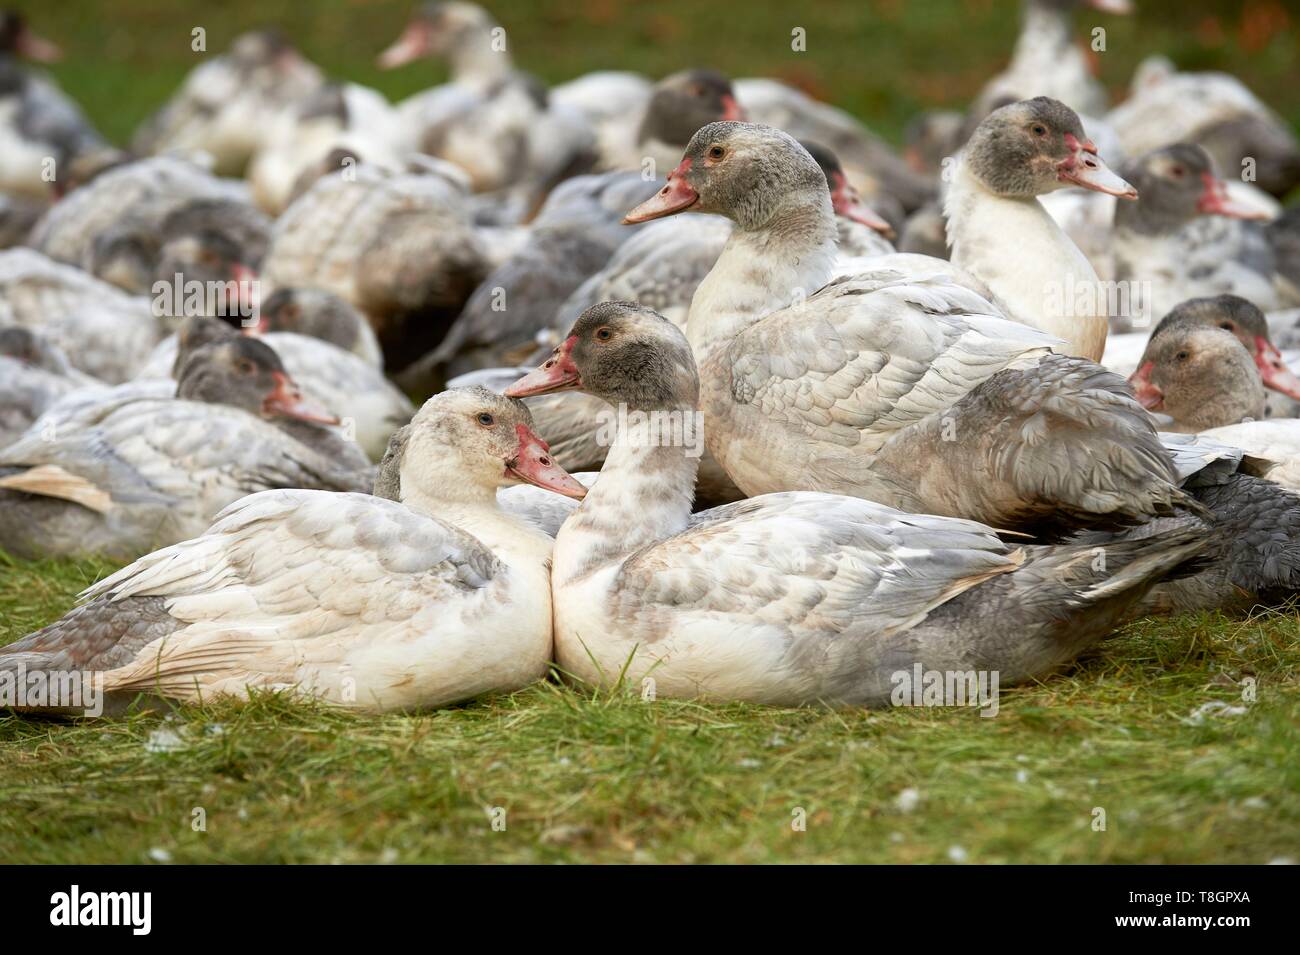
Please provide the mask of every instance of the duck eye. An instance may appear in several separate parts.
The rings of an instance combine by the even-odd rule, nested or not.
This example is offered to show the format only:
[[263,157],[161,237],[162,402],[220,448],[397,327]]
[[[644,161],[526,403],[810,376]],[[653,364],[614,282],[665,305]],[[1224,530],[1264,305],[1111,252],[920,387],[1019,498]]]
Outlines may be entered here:
[[255,366],[251,361],[243,360],[239,362],[237,368],[239,373],[247,375],[255,372]]
[[1046,127],[1041,124],[1037,124],[1032,127],[1032,132],[1039,137],[1048,135]]
[[1185,174],[1185,169],[1180,166],[1173,166],[1170,171],[1172,175],[1176,178],[1182,178]]
[[1185,361],[1189,358],[1189,354],[1186,350],[1177,352],[1175,357],[1177,361]]
[[1231,321],[1226,321],[1221,323],[1219,327],[1226,330],[1233,331],[1235,327]]
[[477,415],[477,419],[480,425],[487,427],[492,426],[495,422],[494,415],[484,412]]
[[596,331],[595,336],[596,339],[602,341],[609,341],[612,337],[612,330],[608,327],[601,327]]
[[725,154],[725,148],[719,145],[713,145],[708,152],[708,156],[713,159],[721,159]]

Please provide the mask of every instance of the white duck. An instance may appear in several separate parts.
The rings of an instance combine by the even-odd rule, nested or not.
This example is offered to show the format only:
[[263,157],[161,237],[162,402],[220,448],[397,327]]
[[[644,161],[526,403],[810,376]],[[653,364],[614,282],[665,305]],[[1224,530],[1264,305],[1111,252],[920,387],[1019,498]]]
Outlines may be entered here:
[[1277,465],[1266,472],[1267,479],[1293,491],[1300,492],[1300,418],[1277,418],[1276,419],[1247,421],[1206,429],[1201,436],[1243,449],[1254,456],[1272,462]]
[[238,336],[198,347],[186,359],[175,387],[166,381],[134,382],[106,390],[97,388],[71,393],[46,411],[21,438],[0,451],[0,549],[28,558],[92,553],[123,561],[201,532],[221,508],[250,493],[278,486],[356,490],[369,489],[373,474],[359,448],[322,426],[338,421],[304,399],[273,351],[258,340]]
[[254,690],[286,690],[368,713],[428,709],[494,691],[511,691],[545,676],[551,657],[550,538],[502,512],[495,500],[498,487],[523,481],[578,497],[586,490],[551,462],[519,404],[481,391],[449,392],[430,400],[414,419],[401,469],[401,504],[368,495],[290,489],[252,495],[226,509],[202,535],[144,557],[84,592],[82,604],[57,622],[0,651],[0,669],[85,670],[101,673],[110,700],[148,693],[191,702],[221,696],[247,697]]
[[1094,550],[1082,547],[1012,547],[1001,542],[992,529],[974,522],[906,513],[856,498],[801,492],[767,495],[689,516],[697,457],[665,426],[694,418],[699,387],[691,349],[681,332],[650,310],[626,303],[606,303],[588,310],[571,329],[564,363],[549,362],[510,389],[517,396],[578,387],[628,411],[596,484],[557,536],[552,571],[557,662],[570,674],[599,686],[650,678],[661,696],[742,700],[771,704],[885,705],[904,674],[922,670],[995,670],[1006,683],[1041,677],[1107,635],[1159,577],[1199,552],[1207,543],[1201,531],[1188,527],[1107,553],[1110,563],[1104,577],[1093,569]]
[[[1007,321],[985,300],[948,278],[952,266],[938,261],[929,272],[885,266],[826,284],[835,258],[835,222],[824,174],[789,136],[771,128],[721,122],[701,129],[665,189],[627,216],[634,223],[689,209],[726,215],[736,224],[722,255],[695,295],[686,326],[702,374],[707,447],[746,494],[803,488],[858,495],[905,509],[980,519],[994,526],[1023,528],[1045,522],[1139,521],[1165,511],[1183,496],[1171,483],[1172,469],[1147,417],[1120,379],[1089,362],[1049,353],[1060,341],[1022,324]],[[1083,147],[1068,145],[1069,126],[1037,132],[1061,106],[1037,101],[994,114],[987,122],[1012,121],[1004,141],[1021,153],[1027,170],[1007,174],[1028,199],[1003,199],[974,182],[964,191],[962,221],[993,228],[999,216],[980,209],[1033,204],[1021,214],[1024,232],[1056,228],[1032,199],[1033,191],[1063,173],[1110,187],[1113,177]],[[1036,249],[1040,280],[1060,264]],[[873,262],[933,263],[921,256],[886,256]],[[1014,231],[989,236],[1002,248],[1020,241]]]

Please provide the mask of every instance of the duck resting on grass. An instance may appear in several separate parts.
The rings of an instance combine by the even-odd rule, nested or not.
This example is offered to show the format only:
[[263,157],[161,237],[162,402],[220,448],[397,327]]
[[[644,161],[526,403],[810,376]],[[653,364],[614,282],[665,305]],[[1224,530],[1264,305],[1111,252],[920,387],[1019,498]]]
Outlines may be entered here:
[[550,538],[497,507],[496,490],[522,481],[566,495],[581,496],[586,490],[552,462],[523,405],[478,388],[442,393],[425,404],[411,424],[400,468],[400,503],[367,494],[284,489],[251,495],[227,508],[204,534],[148,555],[83,592],[81,604],[58,621],[0,650],[0,671],[90,671],[102,677],[105,700],[115,708],[144,693],[184,701],[247,696],[255,690],[285,690],[365,712],[429,709],[489,692],[514,690],[544,676],[551,658]]
[[674,441],[662,424],[697,414],[700,385],[691,346],[679,329],[650,309],[630,303],[602,303],[581,315],[555,356],[508,390],[517,397],[578,388],[626,411],[595,485],[556,537],[552,576],[557,663],[568,673],[599,686],[650,676],[663,696],[736,700],[773,704],[883,705],[890,700],[897,674],[914,670],[997,671],[1003,684],[1042,677],[1109,635],[1154,583],[1201,552],[1209,540],[1194,519],[1143,541],[1108,545],[1103,570],[1092,547],[1005,545],[990,527],[971,521],[905,512],[857,498],[806,491],[768,494],[690,515],[698,458],[685,441]]

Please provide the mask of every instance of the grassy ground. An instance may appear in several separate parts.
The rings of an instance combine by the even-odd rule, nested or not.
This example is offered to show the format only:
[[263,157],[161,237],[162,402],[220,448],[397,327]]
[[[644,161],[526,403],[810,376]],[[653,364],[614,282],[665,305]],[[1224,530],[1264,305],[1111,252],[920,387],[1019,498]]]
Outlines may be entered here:
[[[801,4],[780,0],[704,3],[693,0],[573,0],[545,3],[534,0],[483,0],[507,30],[508,48],[519,65],[554,83],[596,69],[634,69],[658,76],[692,65],[711,65],[737,76],[760,74],[778,76],[848,109],[885,135],[897,138],[905,121],[922,108],[963,106],[1008,59],[1020,16],[1018,0],[823,0]],[[394,99],[418,91],[443,77],[440,67],[428,61],[385,74],[373,67],[374,58],[399,32],[415,0],[208,0],[202,3],[161,0],[83,0],[55,5],[41,0],[10,0],[36,27],[65,46],[69,57],[52,72],[111,138],[124,143],[138,123],[161,104],[202,56],[191,50],[191,30],[205,28],[209,52],[221,51],[243,29],[277,25],[330,74],[373,86]],[[1130,18],[1082,11],[1076,21],[1081,40],[1097,25],[1106,29],[1106,50],[1097,57],[1098,73],[1117,97],[1123,93],[1139,60],[1160,51],[1186,69],[1225,69],[1237,74],[1283,115],[1300,125],[1300,85],[1295,83],[1300,55],[1300,16],[1288,0],[1135,0],[1139,12]],[[806,51],[791,50],[791,31],[798,26],[806,31]]]
[[[634,693],[600,695],[551,683],[427,716],[362,718],[268,696],[246,706],[219,704],[83,725],[0,716],[0,862],[415,862],[419,861],[988,862],[1260,863],[1300,856],[1300,618],[1282,614],[1240,621],[1210,615],[1138,623],[1067,673],[1037,686],[1003,691],[998,716],[934,709],[855,712],[641,701]],[[77,590],[111,568],[92,562],[8,565],[0,577],[0,644],[16,638],[63,613]],[[1192,715],[1213,700],[1245,711]],[[1240,683],[1255,678],[1257,702],[1244,703]],[[1093,831],[1097,808],[1105,811],[1105,831]],[[805,831],[792,828],[799,808],[807,814]]]
[[[356,718],[267,696],[248,706],[214,705],[85,726],[0,716],[0,862],[287,861],[542,861],[1257,862],[1300,857],[1300,623],[1293,614],[1246,620],[1206,616],[1136,624],[1067,674],[1039,686],[1004,692],[998,717],[936,709],[859,713],[642,702],[634,695],[600,696],[552,684],[424,717]],[[693,64],[779,76],[849,109],[892,138],[919,108],[963,105],[1007,57],[1017,12],[1011,0],[845,1],[792,6],[782,0],[702,5],[694,0],[584,0],[555,4],[493,2],[519,64],[553,82],[598,68],[628,68],[659,75]],[[192,5],[163,0],[62,4],[17,0],[39,30],[62,43],[70,56],[53,73],[110,137],[122,143],[196,63],[190,31],[202,25],[215,52],[243,29],[277,23],[331,73],[375,86],[394,99],[419,90],[442,76],[431,63],[382,74],[371,63],[405,21],[409,0],[228,0]],[[1138,0],[1138,18],[1080,17],[1109,30],[1099,72],[1118,95],[1142,56],[1159,49],[1187,68],[1231,70],[1300,124],[1296,25],[1278,0]],[[91,562],[25,564],[0,557],[0,644],[15,639],[64,613],[79,589],[112,568]],[[1239,714],[1192,715],[1212,701],[1246,708]],[[790,51],[790,30],[807,29],[807,53]],[[1242,704],[1241,680],[1256,679],[1258,702]],[[491,827],[492,807],[505,809],[505,831]],[[792,829],[795,809],[806,810],[806,832]],[[1105,811],[1106,830],[1092,830],[1097,808]]]

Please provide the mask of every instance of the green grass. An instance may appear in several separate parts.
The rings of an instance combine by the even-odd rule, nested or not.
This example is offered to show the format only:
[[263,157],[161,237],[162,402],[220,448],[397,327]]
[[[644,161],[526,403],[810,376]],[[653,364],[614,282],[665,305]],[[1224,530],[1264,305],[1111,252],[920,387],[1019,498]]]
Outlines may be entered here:
[[[659,76],[693,65],[712,65],[735,76],[762,74],[779,77],[849,110],[883,134],[897,139],[906,120],[924,108],[963,106],[1008,59],[1020,16],[1018,0],[827,0],[795,6],[783,0],[707,3],[696,0],[573,0],[567,3],[539,3],[534,0],[485,0],[507,32],[507,44],[518,65],[553,83],[596,69],[632,69]],[[191,30],[204,27],[209,54],[219,52],[242,30],[272,25],[279,27],[331,75],[370,85],[396,100],[443,79],[442,67],[427,61],[385,74],[373,66],[374,57],[398,34],[415,0],[207,0],[203,4],[161,0],[105,0],[99,3],[51,4],[42,0],[15,0],[37,28],[66,47],[67,59],[52,71],[108,136],[124,143],[137,124],[161,104],[203,55],[191,51]],[[1136,63],[1152,52],[1163,52],[1184,68],[1231,70],[1293,123],[1300,124],[1300,85],[1295,82],[1300,54],[1299,16],[1281,0],[1137,0],[1138,15],[1124,18],[1084,11],[1075,20],[1081,40],[1096,25],[1107,30],[1106,51],[1098,56],[1099,75],[1117,98],[1125,91]],[[791,50],[791,30],[806,30],[806,52]]]
[[[1209,614],[1136,624],[1066,673],[1035,686],[1004,691],[996,718],[936,708],[866,712],[642,701],[631,693],[597,694],[553,682],[424,716],[359,717],[270,695],[243,706],[225,702],[115,720],[61,722],[0,715],[0,862],[621,862],[947,862],[955,855],[969,862],[1259,863],[1300,856],[1300,638],[1300,619],[1280,614],[1238,621]],[[0,565],[0,644],[58,617],[81,587],[112,568],[92,561]],[[1207,701],[1242,705],[1238,682],[1249,675],[1257,681],[1257,700],[1241,715],[1189,719]],[[149,743],[161,733],[178,737],[180,749],[152,753]],[[490,811],[505,809],[505,831],[493,831]],[[795,808],[806,810],[806,831],[791,828]],[[1091,829],[1096,807],[1106,811],[1106,831]],[[909,788],[920,798],[908,812],[898,800]],[[203,809],[207,831],[194,829],[195,809]]]

